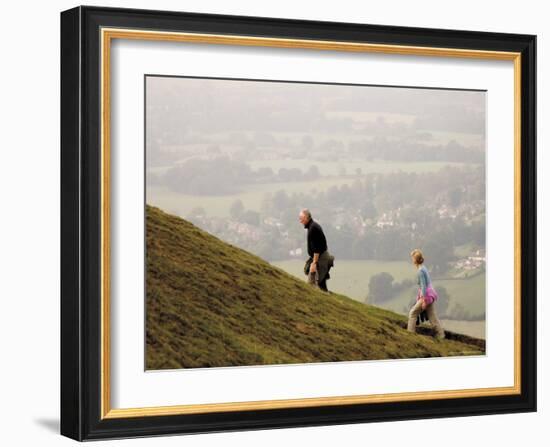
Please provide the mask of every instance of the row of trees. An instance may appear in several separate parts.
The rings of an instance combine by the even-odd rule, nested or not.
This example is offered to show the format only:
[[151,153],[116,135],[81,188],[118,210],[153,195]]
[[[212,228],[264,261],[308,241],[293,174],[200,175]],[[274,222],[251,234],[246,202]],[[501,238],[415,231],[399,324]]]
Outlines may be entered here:
[[159,185],[167,187],[173,191],[185,194],[196,195],[207,195],[214,196],[235,194],[241,192],[251,185],[269,183],[298,181],[310,181],[318,179],[321,175],[319,169],[316,165],[311,165],[303,170],[299,168],[280,168],[276,173],[271,167],[262,167],[255,170],[251,169],[247,162],[223,156],[207,159],[190,159],[171,168],[164,172],[147,172],[147,183],[151,185]]
[[413,161],[438,161],[472,163],[484,163],[485,152],[479,147],[474,146],[468,147],[461,144],[455,140],[451,140],[445,144],[427,144],[420,141],[411,140],[408,136],[406,139],[398,138],[392,138],[384,136],[379,136],[371,139],[357,140],[349,143],[349,154],[364,160],[372,160],[377,159],[382,160],[412,162]]
[[[329,217],[346,209],[360,211],[365,218],[378,216],[385,212],[392,211],[408,205],[410,213],[414,213],[414,208],[429,207],[437,207],[444,205],[455,207],[485,200],[485,176],[484,169],[480,167],[447,167],[438,171],[426,173],[418,172],[397,172],[385,174],[373,173],[361,175],[351,183],[346,183],[338,186],[334,185],[325,190],[314,193],[295,193],[289,194],[282,190],[267,196],[262,211],[274,216],[284,212],[289,207],[309,203],[311,208],[317,210],[317,214],[321,214]],[[421,218],[418,214],[410,217]]]

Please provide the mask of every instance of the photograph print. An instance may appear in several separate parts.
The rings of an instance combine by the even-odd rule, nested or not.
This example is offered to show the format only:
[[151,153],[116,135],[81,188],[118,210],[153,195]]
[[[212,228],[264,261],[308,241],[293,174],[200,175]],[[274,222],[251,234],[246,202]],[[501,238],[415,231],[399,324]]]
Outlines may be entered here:
[[475,356],[485,356],[486,313],[486,91],[241,79],[204,78],[146,75],[145,80],[145,218],[146,235],[145,328],[145,370],[155,370]]

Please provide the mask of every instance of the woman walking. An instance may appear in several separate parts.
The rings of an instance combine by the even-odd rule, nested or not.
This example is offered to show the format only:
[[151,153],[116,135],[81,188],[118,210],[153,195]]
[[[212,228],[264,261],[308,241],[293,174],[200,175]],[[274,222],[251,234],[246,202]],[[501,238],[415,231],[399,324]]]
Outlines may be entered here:
[[436,336],[439,340],[445,338],[445,333],[437,316],[435,306],[435,302],[438,297],[436,292],[432,286],[431,279],[427,270],[424,265],[424,258],[422,253],[419,249],[415,249],[410,254],[412,262],[417,267],[417,273],[418,291],[416,301],[409,313],[408,330],[412,332],[416,332],[416,327],[417,317],[425,310],[429,320],[436,332]]

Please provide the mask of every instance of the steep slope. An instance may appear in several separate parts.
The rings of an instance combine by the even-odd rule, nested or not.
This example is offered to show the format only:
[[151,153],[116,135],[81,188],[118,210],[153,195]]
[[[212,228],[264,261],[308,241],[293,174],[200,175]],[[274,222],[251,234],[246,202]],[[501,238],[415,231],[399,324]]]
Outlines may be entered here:
[[147,205],[146,228],[146,369],[156,369],[297,363],[484,354],[484,341],[449,333],[449,339],[439,341],[430,336],[407,333],[403,316],[379,308],[363,304],[341,295],[323,293],[266,262],[260,258],[224,242],[180,218],[168,214]]

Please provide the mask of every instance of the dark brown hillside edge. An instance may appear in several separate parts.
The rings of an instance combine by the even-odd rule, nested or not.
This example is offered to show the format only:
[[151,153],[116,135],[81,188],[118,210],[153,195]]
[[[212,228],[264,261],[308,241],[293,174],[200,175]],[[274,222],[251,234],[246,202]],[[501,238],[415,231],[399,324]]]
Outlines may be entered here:
[[422,328],[419,334],[408,333],[404,328],[406,319],[401,315],[355,301],[343,295],[321,292],[254,255],[224,242],[184,220],[147,205],[146,219],[146,369],[168,369],[327,362],[408,358],[441,357],[463,355],[481,355],[485,353],[485,341],[449,332],[449,339],[438,341]]
[[[457,333],[451,331],[445,330],[446,338],[450,340],[455,340],[464,343],[477,346],[481,351],[485,352],[486,341],[484,339],[480,339],[463,334]],[[435,336],[435,331],[429,325],[425,327],[425,325],[417,327],[417,333],[428,336]],[[407,327],[407,322],[402,322],[398,324],[403,328]]]

